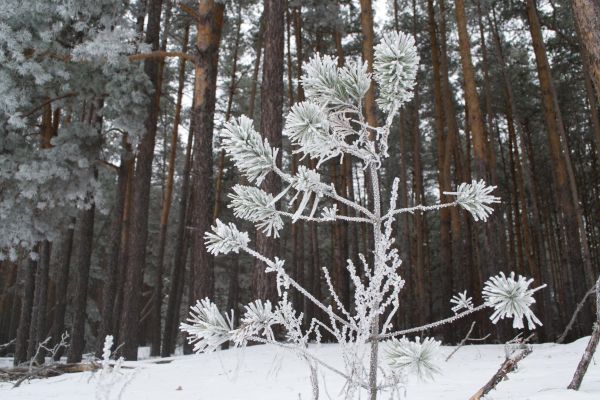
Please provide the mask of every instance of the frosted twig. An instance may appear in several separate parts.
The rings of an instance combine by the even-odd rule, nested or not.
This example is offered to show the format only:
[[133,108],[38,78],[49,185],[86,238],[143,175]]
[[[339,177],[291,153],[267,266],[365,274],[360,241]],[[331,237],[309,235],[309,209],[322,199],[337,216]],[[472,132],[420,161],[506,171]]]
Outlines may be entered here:
[[429,206],[423,205],[419,205],[411,207],[392,210],[387,213],[381,220],[385,220],[390,218],[395,215],[403,213],[413,213],[416,211],[426,212],[427,211],[433,211],[445,208],[457,206],[455,205],[459,204],[456,201],[452,202],[440,204],[437,204]]
[[[312,217],[301,215],[296,218],[306,221],[319,223],[334,222],[336,220],[341,220],[350,222],[365,223],[373,223],[370,219],[360,217],[356,217],[341,215],[337,214],[335,219],[328,219],[316,217]],[[287,212],[282,211],[278,211],[278,214],[285,217],[294,218],[294,214]]]
[[379,340],[383,340],[412,333],[420,332],[440,326],[445,324],[454,322],[458,320],[476,312],[482,310],[488,306],[483,304],[474,308],[455,315],[451,317],[418,327],[412,328],[407,329],[390,333],[377,335],[375,339]]
[[[357,328],[352,326],[350,321],[346,321],[331,310],[331,308],[327,307],[299,284],[292,278],[286,273],[286,278],[290,285],[292,286],[301,293],[318,307],[320,308],[338,322],[344,325],[353,329]],[[266,264],[274,268],[276,264],[271,260],[252,249],[248,247],[243,247],[242,249],[254,257],[262,261]]]

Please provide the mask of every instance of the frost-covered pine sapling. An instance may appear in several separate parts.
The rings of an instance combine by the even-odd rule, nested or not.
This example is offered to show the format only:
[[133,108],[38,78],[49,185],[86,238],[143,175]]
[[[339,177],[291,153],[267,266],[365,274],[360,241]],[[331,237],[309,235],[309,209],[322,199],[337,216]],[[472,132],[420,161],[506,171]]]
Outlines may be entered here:
[[[407,339],[404,335],[423,331],[461,318],[487,307],[494,308],[493,322],[506,317],[514,318],[514,327],[522,327],[524,317],[531,328],[540,323],[531,311],[535,289],[529,289],[532,280],[502,274],[489,280],[484,289],[484,304],[475,307],[465,291],[452,299],[454,317],[406,330],[394,330],[392,322],[400,307],[399,296],[405,282],[398,273],[401,261],[394,243],[392,226],[398,213],[419,212],[455,206],[464,208],[477,220],[485,221],[492,211],[490,205],[500,200],[490,193],[494,188],[482,181],[459,185],[455,192],[446,194],[455,196],[455,201],[431,206],[396,208],[399,180],[394,179],[388,210],[382,211],[379,168],[388,154],[388,138],[392,122],[402,104],[411,98],[419,60],[413,38],[401,33],[388,33],[375,49],[374,74],[369,74],[365,63],[351,62],[339,68],[335,59],[326,55],[317,55],[306,64],[302,81],[308,100],[294,105],[287,116],[284,133],[295,147],[294,151],[317,161],[315,170],[301,165],[294,176],[285,172],[274,163],[279,149],[272,148],[253,127],[252,121],[244,116],[226,124],[222,134],[225,150],[254,186],[236,186],[230,196],[235,216],[252,222],[267,235],[277,237],[285,219],[295,222],[299,220],[323,223],[339,220],[371,224],[373,231],[373,263],[369,264],[365,255],[359,253],[362,275],[352,260],[347,260],[347,269],[353,285],[354,301],[351,310],[345,307],[334,290],[328,270],[322,272],[332,300],[328,305],[313,296],[286,272],[284,260],[266,258],[251,248],[248,233],[239,231],[233,223],[226,224],[218,220],[206,237],[207,247],[213,255],[244,252],[264,262],[268,273],[275,274],[279,300],[277,304],[257,300],[247,306],[239,326],[235,327],[232,313],[223,315],[209,298],[201,300],[191,309],[189,323],[181,325],[198,352],[214,351],[223,343],[229,341],[239,347],[250,341],[272,344],[292,351],[309,363],[313,375],[318,366],[345,378],[344,395],[346,399],[354,398],[362,391],[367,391],[369,399],[375,400],[379,392],[388,391],[393,397],[406,374],[412,372],[426,379],[439,370],[436,365],[439,343],[430,338]],[[368,208],[340,195],[332,184],[324,181],[318,170],[326,160],[350,157],[358,164],[362,164],[373,194],[373,201]],[[334,338],[340,346],[344,369],[339,369],[322,360],[307,346],[310,341],[319,342],[324,331]],[[363,115],[362,102],[373,78],[379,89],[378,105],[387,116],[382,127],[369,126]],[[304,329],[303,315],[295,310],[288,299],[288,291],[291,286],[323,311],[323,319],[313,318]],[[267,174],[275,174],[285,183],[281,193],[266,193],[258,187]],[[356,216],[338,215],[336,206],[338,202],[356,211]],[[273,333],[275,325],[282,327],[286,335],[286,341],[277,341]],[[380,342],[385,349],[379,352]]]

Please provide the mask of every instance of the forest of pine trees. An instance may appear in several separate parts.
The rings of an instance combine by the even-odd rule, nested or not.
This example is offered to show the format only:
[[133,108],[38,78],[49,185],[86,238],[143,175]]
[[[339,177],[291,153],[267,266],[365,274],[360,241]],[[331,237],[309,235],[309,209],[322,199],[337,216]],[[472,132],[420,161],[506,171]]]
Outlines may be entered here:
[[[487,223],[476,222],[461,208],[401,214],[394,228],[406,286],[400,297],[403,307],[394,325],[400,328],[448,317],[451,297],[465,288],[478,295],[483,282],[500,271],[514,271],[546,285],[533,309],[544,325],[536,330],[538,341],[555,341],[563,334],[577,307],[600,274],[600,4],[593,0],[120,0],[32,2],[3,0],[0,5],[0,334],[0,354],[14,354],[15,365],[44,354],[36,346],[47,338],[58,344],[63,332],[69,333],[68,361],[79,362],[86,353],[102,354],[105,335],[113,335],[116,350],[128,360],[137,360],[139,346],[150,346],[152,356],[170,356],[181,344],[185,354],[193,350],[178,329],[196,300],[208,297],[225,309],[238,309],[253,299],[273,300],[277,297],[274,275],[265,273],[263,263],[241,253],[215,258],[204,245],[204,235],[217,220],[234,220],[227,194],[233,186],[246,181],[222,150],[220,132],[226,122],[243,114],[254,119],[256,131],[290,157],[278,155],[277,166],[294,174],[302,166],[315,167],[316,161],[293,154],[289,140],[282,135],[285,111],[306,98],[301,80],[303,64],[317,53],[335,55],[339,68],[350,60],[365,60],[372,72],[374,47],[384,31],[401,31],[413,35],[421,58],[412,100],[402,107],[390,134],[390,156],[381,167],[382,186],[391,188],[393,176],[400,176],[399,207],[443,202],[459,183],[484,179],[501,199]],[[345,262],[373,248],[370,226],[339,220],[327,226],[301,220],[285,228],[277,241],[247,223],[260,254],[287,259],[292,277],[325,304],[331,304],[321,270],[326,267],[343,305],[350,309],[353,290]],[[338,193],[364,206],[373,201],[362,164],[350,158],[328,160],[321,168]],[[567,342],[589,334],[595,315],[591,296],[564,338]],[[496,343],[514,336],[507,321],[493,330],[487,315],[477,315],[476,333]],[[469,322],[434,329],[429,335],[453,344],[466,335]],[[385,122],[375,102],[376,88],[372,84],[362,106],[369,125],[380,126]],[[292,303],[309,318],[322,312],[292,289]],[[280,193],[283,183],[272,173],[261,183],[263,191]],[[353,210],[339,202],[338,214],[353,217]]]

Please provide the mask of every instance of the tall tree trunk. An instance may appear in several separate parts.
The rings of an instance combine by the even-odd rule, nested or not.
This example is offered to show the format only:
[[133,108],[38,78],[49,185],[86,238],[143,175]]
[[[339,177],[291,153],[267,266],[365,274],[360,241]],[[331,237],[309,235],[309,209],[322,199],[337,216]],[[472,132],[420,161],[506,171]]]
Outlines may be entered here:
[[[563,218],[562,223],[564,227],[567,244],[567,251],[562,253],[563,261],[563,266],[571,265],[570,273],[575,278],[573,290],[576,298],[580,298],[595,281],[590,258],[589,248],[579,201],[579,196],[571,163],[567,140],[562,118],[542,36],[541,28],[534,0],[527,0],[526,7],[542,95],[542,101],[552,162],[554,166],[553,172],[556,194]],[[574,299],[569,299],[568,308],[572,310]],[[583,274],[583,279],[579,278]]]
[[[226,123],[231,117],[233,101],[236,89],[236,82],[239,48],[241,37],[241,25],[242,21],[241,12],[241,5],[238,5],[235,29],[236,29],[232,61],[231,75],[228,87],[228,98],[225,116]],[[213,212],[213,220],[216,220],[220,214],[223,188],[223,184],[225,165],[225,150],[222,149],[219,156],[219,162],[215,193],[215,202]]]
[[[283,81],[285,2],[280,0],[265,0],[264,5],[265,25],[266,23],[265,37],[270,39],[265,42],[262,85],[261,90],[261,132],[263,136],[274,148],[281,148],[283,121],[282,110],[284,91]],[[254,298],[274,301],[276,297],[275,276],[265,274],[265,264],[256,260],[252,273],[252,294]],[[257,230],[256,235],[257,252],[272,260],[278,252],[276,240],[269,238],[261,232]],[[265,179],[261,187],[267,192],[275,195],[279,193],[281,184],[278,177],[271,173]],[[281,167],[281,154],[278,154],[277,165]]]
[[38,262],[30,258],[24,267],[24,283],[22,284],[21,307],[15,347],[15,353],[13,361],[15,367],[27,360],[27,355],[29,335],[31,320],[31,313],[34,299],[35,277]]
[[[44,356],[43,350],[36,354],[37,345],[44,341],[46,333],[47,307],[47,298],[48,290],[51,243],[47,240],[43,240],[39,246],[39,261],[35,273],[35,286],[29,330],[29,340],[27,350],[27,359],[37,356],[35,362],[43,364]],[[41,130],[41,138],[40,147],[43,149],[48,149],[52,147],[51,141],[57,132],[60,111],[57,109],[56,122],[56,130],[53,123],[51,103],[43,107]]]
[[117,294],[117,288],[119,277],[119,258],[121,247],[124,214],[126,203],[128,176],[130,169],[128,164],[133,156],[126,136],[123,136],[123,143],[125,154],[121,156],[120,165],[117,170],[117,179],[115,203],[111,217],[109,241],[106,254],[107,270],[106,278],[103,289],[100,326],[97,340],[96,351],[97,356],[101,356],[104,345],[105,336],[113,334],[115,315],[115,301]]
[[194,253],[191,263],[195,278],[194,285],[194,299],[213,298],[214,294],[214,260],[204,244],[204,233],[209,230],[213,221],[213,154],[213,136],[218,57],[224,13],[224,4],[209,0],[200,0],[198,8],[198,18],[196,47],[198,52],[195,68],[194,106],[192,112],[194,134],[193,181],[194,205],[192,215],[191,243]]
[[85,345],[85,327],[87,319],[87,310],[88,288],[89,276],[93,246],[94,223],[95,217],[95,205],[93,202],[88,210],[83,210],[79,220],[80,224],[78,257],[77,264],[77,275],[74,301],[73,324],[71,335],[71,342],[67,360],[70,364],[81,361]]
[[[17,278],[18,266],[8,261],[2,261],[0,264],[0,282],[2,287],[2,291],[0,295],[0,343],[4,343],[9,342],[12,338],[10,330],[10,323],[13,316],[13,306],[16,302],[17,286]],[[3,348],[0,354],[3,354],[8,348]]]
[[35,287],[29,335],[29,343],[27,353],[27,359],[30,359],[36,355],[35,363],[42,364],[44,360],[45,351],[36,352],[39,343],[43,342],[46,338],[47,302],[47,298],[49,278],[49,272],[51,249],[51,243],[47,240],[41,241],[38,267],[37,265],[35,280]]
[[576,22],[578,26],[581,37],[589,62],[591,75],[595,85],[598,98],[600,98],[600,29],[597,28],[600,26],[600,3],[596,0],[571,0],[572,5]]
[[116,293],[114,304],[113,326],[112,330],[114,338],[114,343],[118,346],[123,342],[120,340],[121,326],[121,317],[123,312],[124,292],[128,261],[129,237],[131,222],[131,215],[133,196],[133,184],[135,164],[135,156],[126,160],[127,176],[122,227],[120,238],[119,254],[118,264],[119,268],[117,276]]
[[486,179],[488,167],[487,164],[487,154],[486,135],[483,117],[480,106],[479,97],[477,91],[474,69],[473,67],[465,11],[464,0],[455,0],[455,8],[459,37],[460,56],[463,73],[465,102],[469,110],[468,117],[468,122],[472,137],[475,171],[476,179]]
[[[446,167],[445,159],[451,155],[447,153],[447,147],[446,142],[448,139],[444,133],[445,108],[443,102],[443,92],[441,68],[441,58],[440,49],[438,44],[437,27],[435,19],[435,12],[433,0],[428,0],[427,5],[432,56],[434,105],[434,128],[436,137],[438,172],[438,178],[440,194],[440,199],[442,202],[446,201],[446,197],[442,192],[450,190],[449,171]],[[452,248],[450,232],[450,223],[451,215],[449,209],[445,208],[440,210],[440,262],[442,271],[435,275],[439,278],[452,273]],[[443,306],[442,303],[447,296],[451,291],[451,280],[447,279],[434,279],[443,285],[442,289],[432,288],[433,292],[438,295],[432,298],[432,304],[434,315],[440,315]]]
[[[168,161],[168,167],[160,219],[158,251],[156,274],[154,285],[152,312],[151,333],[151,356],[158,356],[160,353],[161,337],[161,326],[163,291],[163,277],[164,261],[167,237],[167,232],[172,199],[179,129],[181,118],[183,92],[185,84],[185,73],[186,63],[185,59],[181,59],[178,74],[178,85],[173,126],[170,145],[170,151]],[[182,53],[187,53],[189,37],[189,24],[184,29],[182,48]]]
[[[428,288],[425,258],[425,254],[427,247],[426,221],[423,213],[416,213],[412,215],[413,233],[413,243],[412,247],[413,267],[415,271],[416,297],[417,306],[418,311],[414,322],[420,325],[429,319],[429,307]],[[414,204],[425,204],[425,192],[423,178],[423,169],[421,157],[422,145],[421,147],[420,113],[421,97],[420,99],[421,78],[418,74],[416,81],[412,111],[412,125],[411,134],[412,138],[413,184],[413,200]],[[413,16],[413,35],[416,43],[418,46],[418,27],[417,0],[412,0]]]
[[[367,62],[368,66],[368,72],[373,73],[374,51],[374,43],[375,37],[374,33],[373,18],[372,0],[360,0],[360,21],[362,36],[362,54],[363,60]],[[365,114],[368,124],[374,127],[378,126],[377,119],[375,97],[375,86],[372,81],[370,87],[365,96],[364,101]]]
[[[148,234],[148,214],[154,151],[160,100],[160,90],[159,61],[148,58],[145,62],[144,71],[151,81],[153,90],[148,107],[148,115],[145,122],[145,134],[142,138],[138,149],[135,173],[132,190],[132,199],[131,222],[129,236],[128,260],[124,287],[123,308],[120,336],[124,343],[123,350],[124,357],[129,360],[137,360],[137,354],[141,295],[143,279],[143,272],[146,262],[146,249]],[[160,26],[162,6],[162,0],[147,0],[148,18],[145,41],[154,52],[159,49]]]
[[189,236],[186,232],[186,228],[188,212],[188,204],[190,189],[190,178],[192,159],[193,131],[191,127],[188,134],[184,168],[182,174],[182,179],[181,194],[178,213],[178,223],[175,238],[176,242],[173,265],[173,269],[171,275],[171,284],[168,299],[167,311],[165,319],[161,356],[166,357],[170,356],[174,352],[176,333],[177,329],[175,328],[179,319],[179,312],[181,304],[184,287],[184,278],[188,247]]
[[[76,220],[72,218],[69,226],[66,231],[61,250],[61,257],[58,263],[58,270],[55,277],[55,291],[56,293],[54,306],[53,321],[50,333],[53,343],[58,343],[62,334],[65,332],[65,317],[67,305],[67,299],[70,267],[73,247],[73,241],[75,224]],[[62,350],[55,354],[55,360],[61,356],[63,352]]]
[[252,80],[249,103],[247,114],[249,118],[254,119],[254,116],[259,75],[260,68],[261,64],[261,59],[263,48],[263,44],[265,32],[265,16],[264,9],[259,22],[259,28],[255,45],[255,56],[253,72],[252,76]]

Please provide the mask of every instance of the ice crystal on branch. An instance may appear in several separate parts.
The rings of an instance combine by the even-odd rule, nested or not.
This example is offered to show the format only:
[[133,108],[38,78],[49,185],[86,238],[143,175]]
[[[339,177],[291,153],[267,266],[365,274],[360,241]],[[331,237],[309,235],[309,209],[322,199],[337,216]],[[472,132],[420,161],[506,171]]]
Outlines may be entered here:
[[205,298],[191,307],[190,316],[187,320],[190,324],[182,323],[180,327],[182,331],[187,332],[191,338],[190,343],[194,343],[194,352],[210,352],[216,350],[224,343],[234,339],[234,332],[232,317],[228,316],[223,316],[214,303],[207,298]]
[[422,379],[431,379],[434,375],[439,373],[440,369],[437,363],[439,356],[439,348],[441,343],[432,338],[425,338],[422,342],[418,335],[413,342],[404,337],[399,340],[393,340],[389,343],[387,354],[391,368],[405,369],[413,373]]
[[[348,259],[346,269],[352,286],[350,305],[342,301],[328,269],[323,267],[323,279],[329,293],[326,301],[316,298],[287,272],[283,259],[267,257],[249,247],[249,234],[219,220],[205,236],[208,249],[213,255],[242,251],[261,261],[266,273],[276,275],[275,282],[279,299],[277,303],[257,300],[247,305],[239,327],[232,327],[232,317],[224,317],[207,298],[192,309],[190,323],[181,325],[198,351],[212,351],[227,340],[240,347],[249,341],[272,344],[292,351],[308,363],[313,377],[317,367],[331,370],[345,379],[344,397],[351,399],[365,389],[371,398],[388,389],[393,393],[405,372],[415,373],[422,378],[429,378],[438,371],[436,360],[440,343],[432,339],[393,339],[451,322],[487,307],[498,307],[493,319],[508,316],[534,318],[525,307],[511,307],[496,288],[486,304],[475,307],[464,291],[451,299],[455,316],[416,328],[393,331],[401,305],[399,298],[405,282],[400,274],[402,261],[395,240],[396,215],[408,212],[438,210],[445,207],[460,206],[470,212],[476,220],[485,220],[493,210],[488,205],[500,201],[483,181],[460,185],[454,194],[456,201],[425,206],[421,204],[396,209],[400,182],[396,177],[389,193],[381,193],[380,170],[382,162],[388,155],[388,138],[398,108],[411,97],[417,70],[418,58],[413,39],[405,34],[386,34],[375,52],[374,82],[365,63],[349,63],[340,69],[333,57],[317,55],[305,65],[302,81],[308,100],[293,106],[287,115],[284,133],[294,147],[294,153],[317,160],[316,167],[299,166],[296,173],[287,173],[274,162],[279,150],[271,147],[254,129],[250,119],[243,117],[226,124],[223,133],[223,148],[255,187],[236,185],[230,197],[235,216],[252,222],[267,235],[277,236],[286,217],[294,223],[301,219],[323,224],[339,220],[370,225],[374,247],[368,251],[374,257],[358,254],[359,265]],[[359,181],[369,185],[374,199],[365,206],[337,192],[327,173],[318,172],[324,161],[339,157],[363,167]],[[310,340],[319,342],[324,332],[340,345],[343,371],[321,359],[307,346]],[[379,104],[386,116],[384,125],[376,127],[369,125],[362,111],[364,96],[373,82],[379,84]],[[319,311],[318,316],[306,320],[304,315],[295,311],[287,296],[291,290],[301,295]],[[266,193],[258,187],[267,174],[275,174],[283,183],[280,193]],[[379,341],[387,347],[388,368],[382,368],[382,360],[377,357]],[[529,306],[531,299],[530,292],[513,301]],[[383,210],[380,199],[389,198],[388,210]],[[280,342],[274,332],[285,334],[286,342]],[[352,212],[338,214],[340,204]]]
[[487,186],[484,180],[477,181],[473,180],[471,184],[463,183],[459,185],[456,192],[444,192],[444,194],[457,196],[456,203],[471,214],[476,221],[486,221],[493,211],[493,209],[487,204],[499,203],[501,199],[490,194],[497,186]]
[[252,120],[242,115],[239,119],[235,119],[231,122],[226,123],[222,132],[223,138],[223,146],[225,150],[232,158],[237,166],[247,177],[252,182],[261,183],[264,178],[273,168],[278,151],[277,149],[272,149],[265,138],[264,142],[259,133],[254,130]]
[[245,248],[248,244],[250,240],[248,234],[245,232],[240,232],[233,223],[225,224],[218,219],[217,218],[216,223],[212,228],[212,232],[205,232],[205,242],[210,253],[215,255],[222,254],[227,254],[231,252],[238,253],[240,249]]
[[412,89],[414,85],[418,69],[419,57],[415,44],[414,37],[401,32],[392,32],[382,38],[381,43],[376,46],[374,50],[374,61],[375,80],[379,83],[380,91],[380,96],[378,103],[382,109],[388,112],[401,105],[412,98]]
[[326,55],[321,56],[317,54],[304,65],[304,74],[302,78],[302,84],[305,91],[306,97],[316,102],[321,105],[336,108],[349,106],[350,102],[349,96],[342,83],[338,72],[337,63],[337,59]]
[[527,320],[529,329],[535,329],[536,325],[542,325],[541,321],[536,317],[530,307],[536,302],[533,294],[546,286],[545,284],[533,289],[528,289],[534,279],[528,279],[520,275],[515,281],[515,273],[512,271],[508,277],[502,272],[497,276],[491,277],[485,284],[483,291],[483,296],[486,304],[495,310],[490,318],[493,323],[497,323],[499,319],[509,318],[513,318],[513,327],[519,329],[524,328],[523,318]]
[[454,295],[450,301],[451,304],[455,305],[451,308],[454,313],[464,310],[471,310],[474,308],[471,297],[467,297],[467,290],[464,291],[457,294],[459,295]]
[[268,236],[279,237],[279,232],[283,227],[283,221],[275,207],[273,196],[265,192],[259,188],[240,185],[233,186],[234,193],[230,194],[231,202],[229,207],[234,209],[234,216],[256,223],[257,227]]

